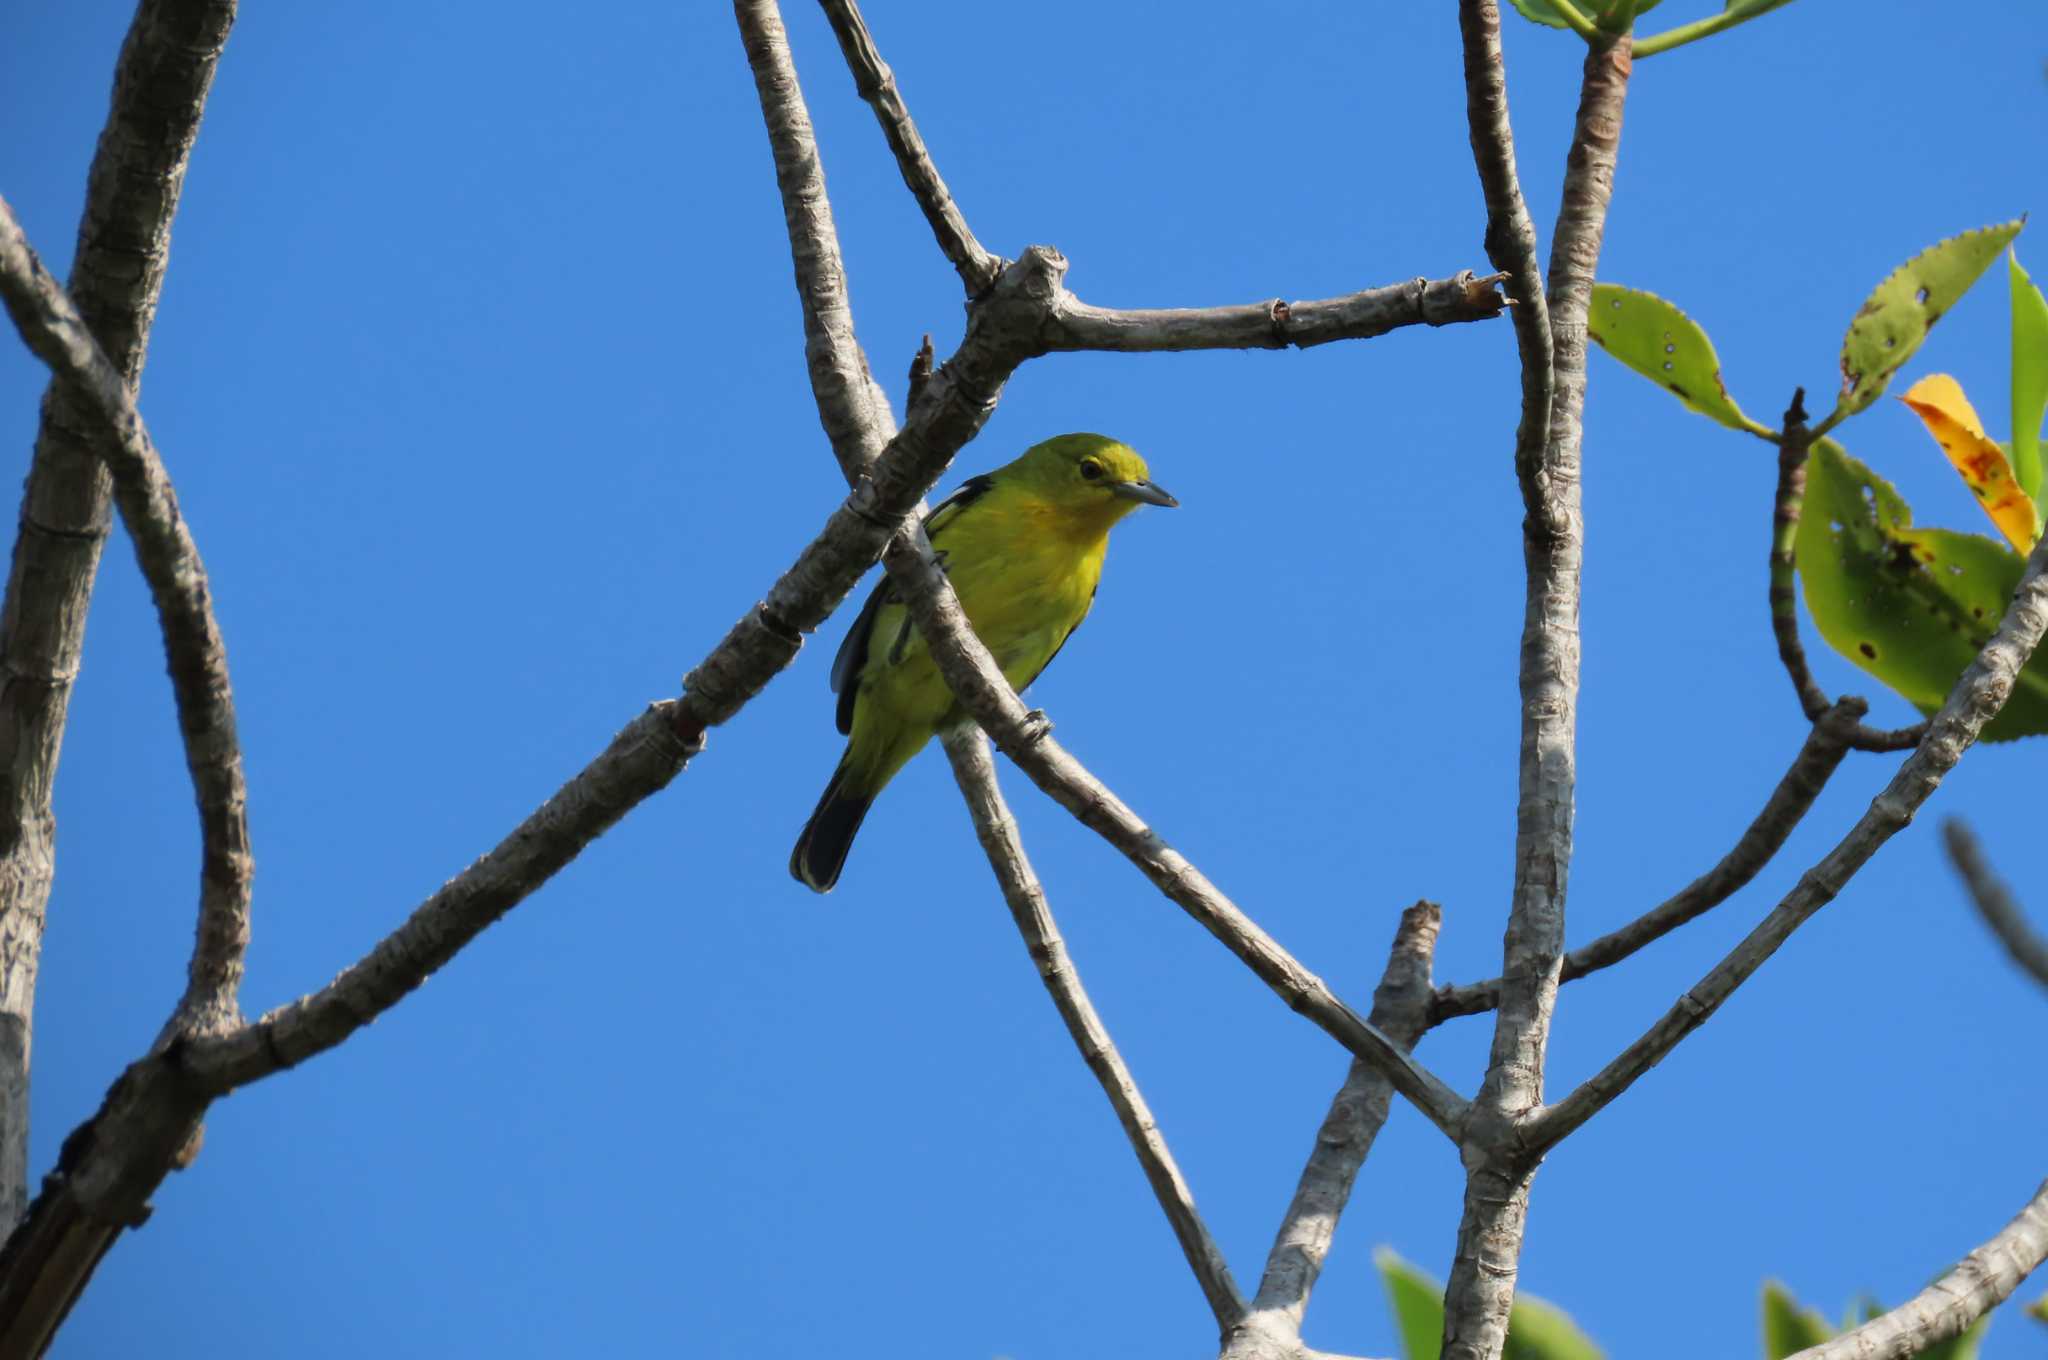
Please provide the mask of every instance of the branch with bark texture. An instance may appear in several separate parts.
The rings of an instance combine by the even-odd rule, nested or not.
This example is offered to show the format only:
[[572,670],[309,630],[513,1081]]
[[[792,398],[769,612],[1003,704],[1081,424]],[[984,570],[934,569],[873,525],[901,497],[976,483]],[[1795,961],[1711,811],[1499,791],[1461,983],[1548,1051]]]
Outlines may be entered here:
[[[1850,749],[1850,734],[1865,709],[1861,699],[1845,698],[1829,709],[1811,729],[1801,749],[1760,812],[1731,849],[1716,865],[1675,895],[1624,926],[1565,955],[1560,971],[1560,982],[1572,981],[1617,963],[1715,907],[1748,884],[1772,860],[1811,807]],[[1477,983],[1439,989],[1432,1000],[1430,1023],[1489,1010],[1498,1004],[1502,981],[1497,978]]]
[[1789,1360],[1902,1360],[1922,1353],[1935,1344],[1960,1335],[2009,1296],[2048,1255],[2048,1182],[2044,1182],[2021,1212],[1995,1236],[1971,1252],[1959,1264],[1902,1305],[1821,1344],[1798,1352]]
[[1944,843],[1952,863],[1964,881],[1970,899],[1990,929],[2016,963],[2044,987],[2048,987],[2048,941],[2029,924],[2005,882],[1998,877],[1986,861],[1975,837],[1960,819],[1948,819],[1943,826]]
[[128,384],[97,344],[72,300],[44,269],[4,199],[0,199],[0,298],[28,346],[72,395],[85,401],[101,426],[92,442],[113,476],[114,494],[157,610],[201,827],[202,861],[198,924],[185,993],[165,1035],[211,1033],[229,1029],[240,1020],[237,998],[249,936],[249,907],[253,867],[246,817],[246,791],[223,639],[213,612],[204,566],[177,504],[169,479],[133,401]]
[[970,724],[958,724],[940,734],[984,852],[1038,974],[1083,1059],[1106,1095],[1222,1332],[1227,1334],[1244,1316],[1245,1305],[1224,1258],[1195,1207],[1193,1197],[1147,1105],[1083,987],[1023,847],[1016,821],[1001,796],[985,736]]
[[[1514,879],[1491,1053],[1462,1148],[1467,1169],[1463,1212],[1445,1296],[1444,1360],[1495,1360],[1505,1345],[1534,1170],[1522,1126],[1542,1098],[1547,1039],[1562,965],[1566,883],[1572,847],[1582,541],[1580,470],[1588,308],[1613,179],[1631,62],[1629,35],[1590,36],[1544,295],[1547,333],[1516,311],[1524,397],[1514,459],[1525,508],[1524,552],[1527,587],[1519,679],[1522,702]],[[1497,5],[1488,0],[1460,0],[1460,19],[1472,146],[1488,209],[1487,246],[1495,268],[1534,280],[1535,239],[1515,173]]]
[[[1267,1259],[1259,1290],[1241,1326],[1228,1339],[1222,1360],[1292,1360],[1304,1353],[1300,1333],[1306,1307],[1359,1172],[1389,1114],[1392,1087],[1383,1073],[1355,1059],[1316,1134],[1314,1144]],[[1442,917],[1438,904],[1420,900],[1402,913],[1387,964],[1375,993],[1369,1021],[1410,1049],[1429,1025],[1431,968]]]
[[[0,1232],[11,1230],[26,1210],[31,1020],[44,919],[55,860],[51,794],[97,566],[110,522],[111,480],[86,435],[96,424],[74,395],[54,381],[44,398],[0,622]],[[169,233],[210,84],[237,9],[234,0],[142,0],[130,24],[116,67],[109,110],[90,169],[68,290],[100,345],[131,388],[140,372],[168,260]]]
[[1568,1096],[1530,1121],[1529,1137],[1538,1150],[1550,1148],[1606,1106],[1700,1026],[1803,923],[1827,904],[1894,834],[1905,827],[2009,697],[2019,671],[2048,629],[2048,538],[2029,555],[2023,577],[1995,633],[1975,657],[1929,724],[1926,736],[1850,830],[1755,929],[1641,1037]]

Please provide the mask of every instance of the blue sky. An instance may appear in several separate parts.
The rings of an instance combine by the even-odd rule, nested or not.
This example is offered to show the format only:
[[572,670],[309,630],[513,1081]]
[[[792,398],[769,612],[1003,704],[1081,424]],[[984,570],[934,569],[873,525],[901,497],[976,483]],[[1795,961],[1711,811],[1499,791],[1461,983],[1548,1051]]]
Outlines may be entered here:
[[[254,1013],[325,983],[662,695],[766,587],[844,494],[809,399],[780,211],[748,72],[725,6],[626,3],[572,19],[540,4],[248,6],[229,45],[191,168],[142,400],[210,569],[240,705],[259,878],[245,1007]],[[1040,990],[935,752],[888,790],[830,899],[792,884],[784,859],[839,751],[825,682],[839,619],[681,777],[365,1035],[213,1110],[203,1155],[105,1264],[56,1347],[58,1356],[792,1354],[1069,1357],[1203,1354],[1214,1329],[1113,1120]],[[1339,992],[1363,1002],[1408,901],[1444,903],[1440,981],[1495,974],[1510,874],[1521,578],[1511,333],[1483,324],[1287,354],[1050,357],[1028,365],[945,486],[1068,429],[1127,439],[1184,503],[1120,528],[1092,621],[1033,692],[1070,748]],[[2048,1007],[1984,936],[1937,851],[1935,815],[1966,813],[2025,892],[2047,744],[1976,750],[1915,825],[1692,1040],[1550,1159],[1537,1180],[1522,1284],[1572,1310],[1614,1356],[1755,1353],[1757,1285],[1774,1274],[1832,1314],[1862,1290],[1899,1299],[2004,1223],[2044,1175],[2036,1043]],[[1030,8],[873,6],[875,34],[974,229],[993,250],[1057,244],[1088,301],[1139,307],[1310,297],[1484,264],[1451,4],[1125,7],[1043,0]],[[1800,384],[1829,393],[1843,325],[1884,272],[1937,237],[2048,206],[2048,13],[2039,6],[1799,3],[1747,29],[1639,66],[1601,277],[1664,293],[1709,328],[1737,398],[1768,419]],[[1712,864],[1756,811],[1803,736],[1764,610],[1771,451],[1711,425],[1596,355],[1586,442],[1587,558],[1574,941],[1623,923]],[[157,1030],[182,985],[198,848],[154,619],[124,541],[106,555],[58,784],[59,860],[37,1015],[34,1146],[38,1169]],[[1345,1057],[1007,766],[1003,777],[1071,948],[1242,1282],[1251,1284]],[[957,342],[960,299],[816,11],[789,11],[869,355],[892,396],[922,332]],[[30,0],[0,54],[0,191],[62,273],[127,7]],[[1776,865],[1708,920],[1562,995],[1549,1091],[1587,1076],[1696,980],[1854,819],[1899,758],[1855,755]],[[1447,1269],[1461,1182],[1451,1147],[1401,1108],[1372,1156],[1308,1319],[1311,1344],[1367,1355],[1394,1349],[1371,1248]],[[1553,216],[1581,49],[1509,17],[1509,72],[1524,180],[1539,224]],[[1841,434],[1934,524],[1987,528],[1910,415],[1886,401]],[[2002,434],[2006,306],[1995,276],[1945,319],[1907,373],[1956,372]],[[0,345],[0,450],[25,470],[44,371]],[[1490,1026],[1464,1019],[1431,1034],[1422,1055],[1459,1090],[1476,1087]],[[1823,685],[1872,694],[1876,721],[1912,716],[1812,638]],[[2003,1315],[1986,1353],[2040,1354],[2038,1327]]]

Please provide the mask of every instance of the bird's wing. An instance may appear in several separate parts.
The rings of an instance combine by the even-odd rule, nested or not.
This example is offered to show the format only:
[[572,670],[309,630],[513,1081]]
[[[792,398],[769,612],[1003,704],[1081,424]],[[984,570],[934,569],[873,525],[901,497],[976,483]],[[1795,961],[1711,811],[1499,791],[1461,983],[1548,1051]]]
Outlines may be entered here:
[[[897,600],[886,574],[872,589],[837,652],[830,671],[830,687],[838,697],[835,716],[836,727],[843,735],[851,732],[853,709],[858,690],[858,678],[869,656],[875,620],[883,606]],[[994,485],[991,477],[983,475],[968,479],[928,511],[922,522],[929,538],[935,538],[954,522],[961,510],[982,497]],[[907,613],[901,626],[906,632],[911,625]],[[900,639],[891,643],[891,651],[899,650]]]

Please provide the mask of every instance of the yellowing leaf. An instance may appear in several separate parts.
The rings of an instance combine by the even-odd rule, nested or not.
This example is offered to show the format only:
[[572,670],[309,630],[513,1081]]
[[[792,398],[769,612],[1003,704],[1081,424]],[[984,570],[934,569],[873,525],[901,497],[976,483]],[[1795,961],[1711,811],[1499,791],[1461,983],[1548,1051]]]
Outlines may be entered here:
[[1920,380],[1900,399],[1919,416],[1978,499],[1983,509],[2018,552],[2024,555],[2030,551],[2040,531],[2032,499],[2019,488],[2003,450],[1984,433],[1982,422],[1953,377],[1936,373]]

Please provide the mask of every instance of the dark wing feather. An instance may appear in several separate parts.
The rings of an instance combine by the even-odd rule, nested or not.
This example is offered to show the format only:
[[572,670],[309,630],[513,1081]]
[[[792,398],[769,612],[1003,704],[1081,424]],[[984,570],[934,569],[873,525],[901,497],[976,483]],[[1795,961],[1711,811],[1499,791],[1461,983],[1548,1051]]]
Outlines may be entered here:
[[[850,734],[860,674],[869,657],[875,619],[883,605],[896,600],[886,575],[871,591],[836,654],[830,670],[830,687],[838,697],[834,722],[840,734]],[[922,522],[929,536],[937,534],[963,509],[984,495],[994,484],[988,475],[968,479],[928,511]]]

